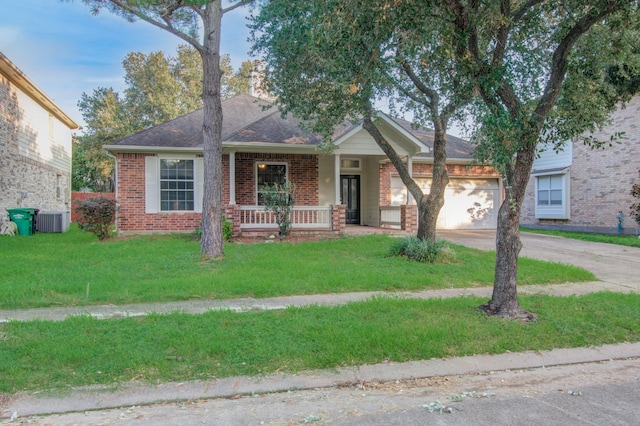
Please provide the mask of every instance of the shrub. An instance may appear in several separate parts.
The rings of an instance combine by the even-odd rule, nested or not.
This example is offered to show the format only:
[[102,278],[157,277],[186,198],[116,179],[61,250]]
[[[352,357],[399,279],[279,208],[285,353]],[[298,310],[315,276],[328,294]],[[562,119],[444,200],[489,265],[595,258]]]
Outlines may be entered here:
[[[223,214],[222,219],[222,227],[223,239],[226,241],[230,241],[233,237],[233,222],[226,220],[226,218]],[[194,230],[193,235],[194,240],[200,241],[202,236],[202,230],[201,226]],[[203,222],[200,222],[200,226],[201,224]]]
[[76,215],[76,222],[81,230],[92,233],[97,236],[100,241],[104,240],[110,237],[111,229],[115,221],[115,216],[117,209],[115,200],[110,198],[100,197],[94,197],[86,200],[77,200],[75,204],[74,211]]
[[290,215],[296,200],[294,196],[295,188],[294,184],[288,182],[283,185],[281,184],[266,185],[261,188],[261,194],[265,203],[265,210],[273,212],[280,232],[280,237],[286,237],[290,234],[291,224]]
[[438,261],[452,260],[453,253],[446,242],[442,240],[433,241],[425,239],[426,240],[419,239],[415,236],[411,236],[405,238],[397,239],[393,242],[390,249],[389,256],[403,256],[408,258],[408,259],[424,263],[434,263]]

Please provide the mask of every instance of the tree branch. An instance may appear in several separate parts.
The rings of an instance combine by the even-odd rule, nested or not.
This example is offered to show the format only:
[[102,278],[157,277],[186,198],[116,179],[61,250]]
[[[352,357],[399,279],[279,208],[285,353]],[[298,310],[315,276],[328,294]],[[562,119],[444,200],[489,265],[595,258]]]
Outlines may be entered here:
[[421,189],[411,177],[407,168],[398,154],[382,135],[371,119],[373,113],[373,109],[370,102],[365,107],[365,112],[362,126],[372,137],[387,156],[395,167],[402,181],[405,185],[416,201],[420,202],[424,195]]
[[545,0],[529,0],[518,9],[512,16],[512,22],[515,23],[519,22],[524,16],[527,12],[535,6],[543,2]]
[[112,3],[142,20],[173,34],[192,45],[197,50],[201,53],[203,52],[203,46],[198,40],[190,36],[175,28],[171,23],[171,19],[161,14],[164,23],[154,19],[146,15],[136,8],[131,6],[127,2],[120,0],[108,0]]
[[223,15],[224,14],[228,12],[230,12],[240,7],[253,3],[254,0],[242,0],[222,10]]

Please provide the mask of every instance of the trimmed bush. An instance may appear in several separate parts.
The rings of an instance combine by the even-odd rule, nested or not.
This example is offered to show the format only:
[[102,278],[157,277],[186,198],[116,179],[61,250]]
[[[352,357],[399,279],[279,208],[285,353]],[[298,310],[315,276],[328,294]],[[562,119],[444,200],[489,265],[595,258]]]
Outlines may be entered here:
[[74,208],[74,212],[76,216],[76,222],[81,230],[92,233],[97,236],[100,241],[104,240],[110,237],[112,227],[115,222],[115,216],[117,209],[115,200],[103,197],[94,197],[87,200],[77,200]]
[[[223,239],[226,241],[231,241],[233,237],[233,222],[226,220],[226,218],[223,214],[222,219],[222,227]],[[202,235],[202,230],[201,226],[194,230],[193,234],[193,239],[200,242]],[[201,224],[203,222],[200,222],[200,226]]]
[[394,240],[390,249],[389,256],[403,256],[415,261],[425,263],[434,263],[437,261],[452,260],[453,254],[447,242],[440,240],[435,241],[418,239],[416,236],[411,236]]
[[265,203],[265,210],[273,212],[277,224],[279,229],[279,234],[281,238],[289,235],[292,226],[291,219],[291,212],[295,203],[295,184],[288,182],[283,185],[279,184],[267,185],[261,187],[261,194]]

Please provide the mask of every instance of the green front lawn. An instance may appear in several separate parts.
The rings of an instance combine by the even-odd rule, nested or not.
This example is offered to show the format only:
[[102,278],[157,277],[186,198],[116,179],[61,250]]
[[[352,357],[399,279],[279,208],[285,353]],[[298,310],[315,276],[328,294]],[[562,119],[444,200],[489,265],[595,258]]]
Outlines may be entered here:
[[592,233],[576,232],[553,230],[548,230],[524,227],[519,228],[522,232],[526,232],[556,236],[586,241],[613,244],[634,247],[640,247],[640,237],[633,235],[601,234]]
[[210,312],[202,315],[174,314],[107,320],[99,320],[88,317],[73,317],[61,322],[34,321],[0,324],[0,393],[25,390],[68,389],[73,386],[98,384],[113,385],[135,381],[154,384],[165,381],[212,380],[237,375],[260,375],[277,372],[295,372],[308,369],[331,368],[389,361],[393,362],[469,355],[590,346],[640,340],[639,294],[596,293],[579,297],[520,296],[522,306],[539,314],[539,321],[528,323],[488,317],[475,308],[487,300],[471,297],[429,300],[381,298],[334,307],[314,306],[273,311],[237,313],[233,312]]
[[[265,298],[274,296],[365,291],[398,291],[489,286],[493,284],[495,253],[454,246],[456,261],[448,264],[422,264],[387,256],[392,240],[388,235],[375,235],[299,243],[284,242],[247,244],[229,243],[225,245],[225,258],[206,262],[199,253],[199,243],[184,235],[140,236],[98,242],[94,236],[74,228],[64,234],[38,233],[32,236],[0,237],[0,274],[1,278],[0,309],[19,309],[52,306],[69,306],[99,304],[122,304],[200,299],[223,299],[245,297]],[[592,274],[576,267],[522,258],[519,264],[519,284],[545,284],[596,280]]]

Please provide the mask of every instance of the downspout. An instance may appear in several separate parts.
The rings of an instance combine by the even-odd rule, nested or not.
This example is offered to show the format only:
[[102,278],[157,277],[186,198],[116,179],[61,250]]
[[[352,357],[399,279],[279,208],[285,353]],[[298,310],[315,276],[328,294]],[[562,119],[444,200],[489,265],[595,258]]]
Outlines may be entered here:
[[[114,156],[111,152],[107,150],[106,152],[108,156],[114,159],[115,161],[115,165],[114,163],[115,169],[114,177],[115,189],[115,193],[116,207],[118,204],[118,199],[119,201],[118,192],[119,188],[118,181],[118,161],[117,156]],[[116,213],[115,211],[116,216],[115,225],[115,231],[118,232],[118,223],[119,215],[118,210],[120,210],[116,208]]]

